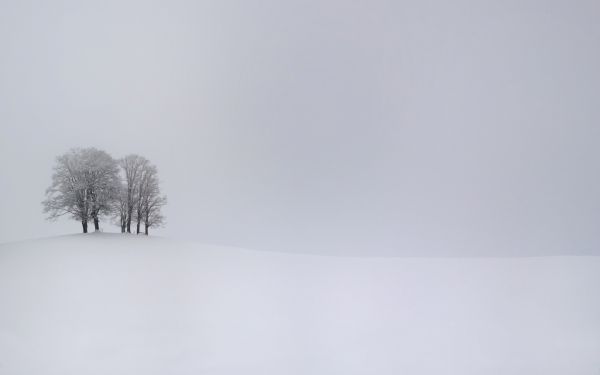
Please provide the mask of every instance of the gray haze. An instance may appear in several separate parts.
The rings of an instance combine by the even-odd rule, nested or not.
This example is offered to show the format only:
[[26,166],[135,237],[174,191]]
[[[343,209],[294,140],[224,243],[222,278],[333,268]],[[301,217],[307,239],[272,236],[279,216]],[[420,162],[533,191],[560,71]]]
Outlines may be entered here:
[[[80,225],[74,221],[44,222],[40,202],[49,183],[54,157],[74,146],[96,146],[118,157],[131,152],[142,154],[157,164],[169,202],[165,210],[168,226],[158,234],[260,249],[348,254],[475,255],[600,254],[600,4],[596,1],[348,1],[334,0],[300,1],[46,1],[0,0],[0,242],[80,231]],[[119,230],[104,222],[104,230]]]

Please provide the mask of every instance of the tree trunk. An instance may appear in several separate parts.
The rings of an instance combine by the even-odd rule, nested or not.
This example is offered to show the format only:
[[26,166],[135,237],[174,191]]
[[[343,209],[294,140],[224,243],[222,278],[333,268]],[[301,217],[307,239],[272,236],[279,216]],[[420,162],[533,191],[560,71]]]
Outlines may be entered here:
[[149,212],[147,208],[146,210],[144,223],[145,227],[145,235],[148,235],[149,225],[148,226],[149,220]]
[[139,234],[140,232],[140,221],[137,221],[137,229],[136,234]]
[[82,223],[83,233],[87,233],[88,232],[87,225],[88,225],[87,220],[82,220]]
[[94,219],[94,223],[95,231],[99,231],[100,230],[99,225],[99,221],[98,217],[95,217]]
[[121,226],[121,233],[125,233],[126,231],[126,225],[124,222]]
[[127,233],[131,233],[131,223],[132,209],[131,209],[127,211],[129,212],[128,213],[126,221],[126,225]]

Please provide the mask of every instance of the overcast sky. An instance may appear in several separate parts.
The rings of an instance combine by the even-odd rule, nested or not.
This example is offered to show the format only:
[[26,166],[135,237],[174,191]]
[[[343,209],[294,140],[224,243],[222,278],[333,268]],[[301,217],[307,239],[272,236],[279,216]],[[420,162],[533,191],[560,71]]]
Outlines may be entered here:
[[[130,153],[143,154],[157,165],[169,203],[165,210],[169,225],[158,234],[250,248],[337,254],[486,255],[600,253],[600,3],[596,1],[381,1],[301,0],[139,1],[0,1],[0,242],[78,232],[81,225],[73,221],[45,222],[40,205],[49,182],[55,157],[73,147],[97,146],[117,157]],[[119,229],[104,222],[106,231]]]

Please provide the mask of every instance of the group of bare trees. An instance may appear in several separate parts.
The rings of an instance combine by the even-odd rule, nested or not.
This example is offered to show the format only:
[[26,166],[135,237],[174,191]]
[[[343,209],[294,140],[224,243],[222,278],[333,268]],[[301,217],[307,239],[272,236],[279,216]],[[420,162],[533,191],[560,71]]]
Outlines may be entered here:
[[150,227],[159,226],[163,224],[164,218],[161,212],[161,207],[166,204],[166,197],[160,194],[159,181],[156,167],[150,163],[147,159],[138,155],[129,155],[118,161],[121,167],[124,175],[124,182],[120,185],[120,190],[115,201],[115,211],[119,220],[121,231],[131,233],[131,224],[135,219],[136,227],[136,233],[140,233],[140,224],[144,223],[144,233],[147,234]]
[[48,215],[48,219],[55,219],[64,215],[68,215],[81,223],[83,232],[87,234],[89,221],[93,221],[95,230],[99,230],[101,217],[109,217],[119,224],[122,233],[131,233],[131,224],[135,223],[135,233],[141,233],[141,224],[144,224],[144,233],[148,236],[149,228],[164,225],[164,218],[160,210],[166,203],[166,196],[161,195],[157,170],[146,158],[138,155],[129,155],[117,161],[104,151],[93,148],[77,148],[57,157],[51,185],[46,191],[46,198],[43,202],[44,212]]

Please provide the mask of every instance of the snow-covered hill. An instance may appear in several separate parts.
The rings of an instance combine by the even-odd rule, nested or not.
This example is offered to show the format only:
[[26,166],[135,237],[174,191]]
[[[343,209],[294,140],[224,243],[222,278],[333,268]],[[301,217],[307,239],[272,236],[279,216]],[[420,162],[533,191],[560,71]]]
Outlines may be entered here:
[[0,375],[128,375],[229,374],[233,375],[352,374],[487,374],[594,374],[600,374],[600,257],[478,258],[439,259],[431,258],[346,258],[272,253],[177,242],[165,239],[103,234],[88,234],[0,245]]

